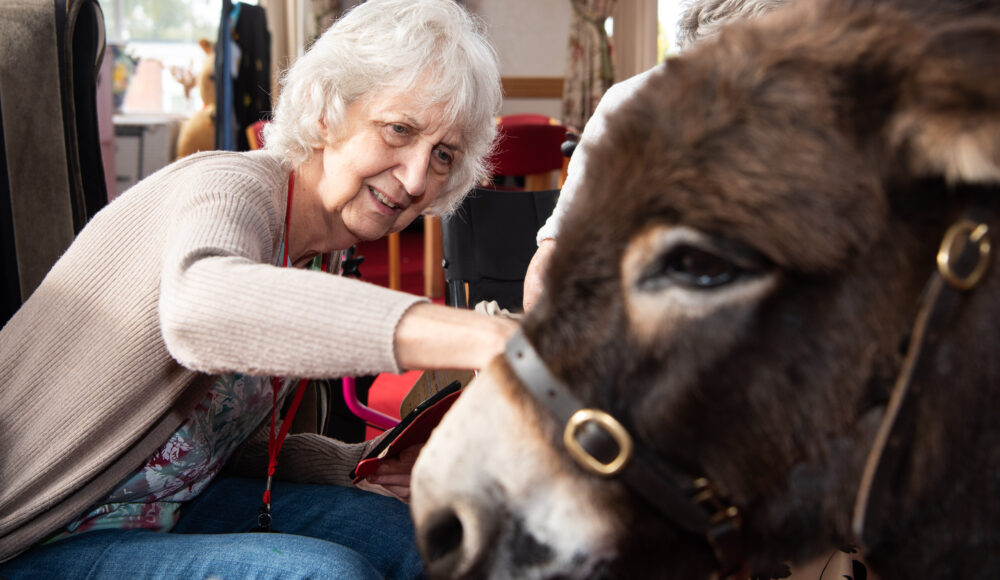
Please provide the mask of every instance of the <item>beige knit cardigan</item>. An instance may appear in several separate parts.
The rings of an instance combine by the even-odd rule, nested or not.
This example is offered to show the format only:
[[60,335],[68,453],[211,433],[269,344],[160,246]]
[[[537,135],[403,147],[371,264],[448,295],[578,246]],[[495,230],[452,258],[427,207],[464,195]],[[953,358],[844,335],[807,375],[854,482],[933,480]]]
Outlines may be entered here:
[[[209,152],[182,159],[137,184],[93,218],[31,296],[0,332],[0,561],[7,560],[67,524],[105,496],[167,440],[210,386],[213,374],[234,373],[324,378],[398,371],[392,335],[403,313],[421,298],[321,272],[273,267],[283,232],[288,170],[269,152],[232,153]],[[316,435],[286,441],[279,466],[297,468],[296,479],[345,483],[362,450]]]

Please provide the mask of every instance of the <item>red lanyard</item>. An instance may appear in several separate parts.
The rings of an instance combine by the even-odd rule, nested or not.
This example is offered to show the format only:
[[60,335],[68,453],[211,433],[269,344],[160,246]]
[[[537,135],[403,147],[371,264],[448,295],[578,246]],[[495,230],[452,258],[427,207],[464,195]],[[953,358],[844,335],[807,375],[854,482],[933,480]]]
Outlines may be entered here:
[[[268,460],[266,487],[263,496],[263,506],[259,509],[258,526],[254,531],[269,532],[272,518],[270,512],[272,479],[276,469],[278,455],[303,397],[309,379],[301,379],[279,431],[275,437],[278,396],[281,386],[281,379],[272,376],[271,381],[273,403],[268,444]],[[289,174],[286,210],[284,247],[282,261],[282,267],[290,267],[288,243],[292,198],[294,186],[294,171]]]

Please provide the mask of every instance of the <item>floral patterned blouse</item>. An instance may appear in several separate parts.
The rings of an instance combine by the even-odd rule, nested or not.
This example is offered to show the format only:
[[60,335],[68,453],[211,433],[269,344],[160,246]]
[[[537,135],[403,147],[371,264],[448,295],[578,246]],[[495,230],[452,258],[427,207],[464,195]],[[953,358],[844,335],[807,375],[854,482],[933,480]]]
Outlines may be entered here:
[[178,520],[182,503],[195,497],[204,490],[219,472],[234,450],[270,415],[272,408],[272,394],[269,378],[236,374],[219,376],[211,389],[189,418],[156,454],[106,498],[106,502],[95,506],[78,520],[70,524],[56,539],[88,530],[143,528],[166,532],[171,530]]
[[[273,396],[270,377],[235,374],[218,376],[212,387],[190,416],[162,447],[140,468],[117,487],[104,501],[94,507],[48,541],[54,541],[83,531],[108,529],[147,529],[164,532],[170,531],[178,520],[182,503],[200,494],[212,481],[238,446],[250,436],[272,412]],[[285,379],[282,384],[279,400],[298,381]],[[326,256],[325,263],[340,263],[340,252]],[[309,268],[320,269],[325,260],[318,256]],[[283,253],[283,245],[278,252],[279,258]]]

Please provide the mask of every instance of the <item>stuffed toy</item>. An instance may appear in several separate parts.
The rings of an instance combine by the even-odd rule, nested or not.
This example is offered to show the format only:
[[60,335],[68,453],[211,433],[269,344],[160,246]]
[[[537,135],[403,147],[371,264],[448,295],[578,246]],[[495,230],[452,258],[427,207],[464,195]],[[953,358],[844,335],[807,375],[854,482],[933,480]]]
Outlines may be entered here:
[[197,84],[204,105],[202,109],[196,112],[182,124],[178,135],[177,142],[176,158],[180,158],[195,152],[212,150],[216,149],[215,142],[216,103],[214,76],[214,44],[204,38],[198,42],[207,55],[197,79]]

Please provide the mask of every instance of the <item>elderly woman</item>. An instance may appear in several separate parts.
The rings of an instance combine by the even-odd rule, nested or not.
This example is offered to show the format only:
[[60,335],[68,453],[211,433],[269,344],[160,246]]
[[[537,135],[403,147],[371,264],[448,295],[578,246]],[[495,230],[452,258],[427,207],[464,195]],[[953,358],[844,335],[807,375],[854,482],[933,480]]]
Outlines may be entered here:
[[401,230],[423,212],[447,212],[481,175],[493,139],[500,95],[496,56],[477,23],[454,0],[369,0],[340,19],[288,71],[263,152],[206,152],[177,161],[134,187],[96,216],[0,334],[0,568],[4,578],[103,577],[410,577],[421,573],[406,504],[385,494],[406,498],[413,451],[383,466],[368,482],[383,494],[353,488],[348,474],[367,448],[310,434],[286,438],[268,500],[275,533],[246,534],[257,525],[268,466],[241,459],[251,479],[220,472],[240,444],[262,425],[265,439],[273,436],[275,408],[299,380],[274,380],[270,377],[325,378],[422,368],[478,368],[498,352],[513,329],[509,321],[427,303],[421,298],[310,269],[337,266],[336,251]]

